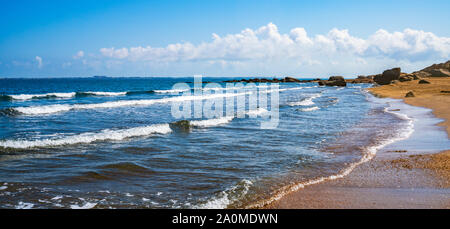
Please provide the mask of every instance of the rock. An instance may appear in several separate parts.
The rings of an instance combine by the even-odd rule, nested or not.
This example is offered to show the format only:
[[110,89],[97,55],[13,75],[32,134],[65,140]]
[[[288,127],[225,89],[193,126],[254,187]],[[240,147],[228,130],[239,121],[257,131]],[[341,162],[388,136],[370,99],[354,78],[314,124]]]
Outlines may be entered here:
[[321,80],[317,83],[321,86],[325,85],[326,86],[338,86],[345,87],[347,83],[346,83],[345,79],[341,76],[332,76],[328,79],[330,80]]
[[413,77],[411,77],[407,75],[402,75],[404,76],[400,76],[399,79],[400,82],[412,81]]
[[450,93],[450,91],[444,90],[442,90],[441,93]]
[[302,82],[300,80],[290,77],[285,77],[283,80],[283,82]]
[[422,84],[430,84],[430,82],[426,80],[422,80],[424,79],[421,80],[417,83]]
[[434,64],[428,67],[421,70],[421,72],[426,72],[431,73],[432,70],[437,69],[443,69],[445,70],[450,71],[450,61],[445,62],[447,63]]
[[336,81],[345,82],[345,81],[344,77],[340,76],[331,76],[328,81]]
[[189,132],[191,128],[190,121],[186,120],[180,120],[182,121],[173,122],[169,124],[170,128],[176,130],[185,132]]
[[414,93],[411,91],[410,91],[404,96],[407,97],[415,97]]
[[412,74],[414,78],[420,79],[421,78],[425,78],[431,76],[431,74],[427,72],[421,71],[417,72],[415,72]]
[[431,77],[450,77],[450,72],[448,70],[442,69],[434,69],[429,72],[431,75]]
[[347,81],[353,84],[366,83],[372,83],[374,82],[372,78],[373,77],[367,76],[368,77],[364,76],[359,76],[355,79]]
[[401,70],[400,68],[392,68],[394,69],[387,70],[383,72],[383,74],[375,76],[374,79],[375,82],[380,85],[385,85],[389,84],[394,80],[398,80],[400,76]]

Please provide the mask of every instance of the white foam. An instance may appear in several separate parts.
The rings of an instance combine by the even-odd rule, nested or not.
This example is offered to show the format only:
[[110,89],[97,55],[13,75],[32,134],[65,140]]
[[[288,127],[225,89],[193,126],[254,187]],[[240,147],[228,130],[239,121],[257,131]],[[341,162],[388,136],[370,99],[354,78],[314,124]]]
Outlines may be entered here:
[[299,109],[304,112],[308,112],[313,111],[321,109],[320,108],[316,106],[312,107],[304,108]]
[[190,91],[190,89],[171,89],[169,90],[153,90],[153,92],[163,94],[175,93],[179,93],[183,92]]
[[13,95],[9,95],[12,99],[17,100],[28,100],[32,99],[43,98],[53,96],[51,97],[66,98],[70,98],[75,96],[76,94],[75,92],[72,92],[68,93],[55,93],[37,94],[27,94]]
[[346,168],[341,171],[337,174],[326,177],[322,177],[305,182],[303,182],[286,186],[277,191],[275,195],[274,195],[267,199],[245,207],[247,208],[260,208],[280,199],[284,196],[288,194],[296,191],[307,186],[316,184],[331,180],[339,179],[344,177],[351,173],[356,167],[373,159],[378,151],[388,145],[398,141],[404,140],[408,138],[413,134],[414,130],[414,120],[410,118],[405,114],[397,113],[392,112],[385,109],[386,112],[391,113],[398,115],[409,122],[403,130],[399,130],[397,136],[390,138],[385,139],[374,146],[368,146],[365,151],[364,154],[360,160],[356,162],[351,164]]
[[[205,128],[206,127],[210,127],[222,125],[226,124],[232,121],[236,116],[226,116],[218,118],[203,120],[196,120],[190,121],[190,125],[192,126]],[[261,108],[257,108],[259,109],[251,110],[244,113],[247,115],[252,116],[256,116],[261,115],[269,111],[266,111],[268,110]]]
[[0,141],[0,147],[22,149],[38,147],[46,147],[66,145],[80,144],[84,144],[91,143],[96,141],[115,140],[121,140],[132,137],[147,136],[153,134],[166,134],[171,132],[171,129],[168,124],[157,124],[148,126],[132,128],[128,129],[114,130],[107,129],[97,133],[85,133],[77,135],[69,136],[64,137],[56,139],[28,140],[12,140]]
[[203,204],[197,205],[199,206],[195,206],[192,208],[203,209],[223,209],[234,202],[234,201],[238,200],[247,194],[250,188],[253,184],[250,180],[244,179],[236,185],[235,185],[224,191],[223,191],[216,197],[211,198],[210,200]]
[[196,100],[201,100],[218,98],[227,97],[233,97],[247,94],[251,94],[251,92],[247,92],[243,93],[237,93],[217,94],[213,94],[202,96],[180,96],[167,98],[146,100],[124,100],[109,102],[90,104],[66,104],[46,105],[42,106],[20,107],[12,108],[23,114],[30,115],[39,115],[56,113],[69,111],[75,109],[86,109],[109,108],[113,108],[127,106],[147,106],[159,103],[163,103],[178,102]]
[[71,205],[71,209],[90,209],[96,206],[98,204],[96,203],[92,203],[89,202],[85,203],[85,204],[81,206],[79,205]]
[[123,96],[127,94],[127,92],[99,92],[89,91],[87,92],[83,92],[83,93],[92,95],[101,96]]
[[315,99],[321,96],[321,94],[312,94],[311,97],[304,99],[301,101],[288,103],[289,106],[310,106],[316,104],[313,101],[313,99]]
[[30,209],[35,205],[31,203],[27,203],[20,201],[16,207],[14,208],[19,209]]
[[230,122],[234,119],[234,116],[226,116],[224,117],[212,119],[203,120],[195,121],[190,121],[190,125],[192,126],[199,127],[204,127],[202,128],[208,127],[217,126],[229,123]]

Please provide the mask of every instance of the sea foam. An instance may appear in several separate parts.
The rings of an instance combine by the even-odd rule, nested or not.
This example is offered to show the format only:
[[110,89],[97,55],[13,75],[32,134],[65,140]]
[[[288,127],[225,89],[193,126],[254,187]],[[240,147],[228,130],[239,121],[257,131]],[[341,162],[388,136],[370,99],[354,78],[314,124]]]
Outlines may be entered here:
[[146,106],[161,103],[180,102],[184,101],[201,100],[219,98],[229,97],[233,97],[241,95],[251,94],[251,92],[247,92],[243,93],[238,93],[216,94],[212,94],[204,96],[181,96],[166,98],[159,99],[137,100],[122,100],[109,102],[90,104],[65,104],[47,105],[41,106],[21,107],[11,108],[23,114],[28,115],[39,115],[56,113],[60,112],[64,112],[76,109],[86,109],[109,108],[113,108],[127,106]]
[[53,139],[29,140],[12,140],[0,141],[0,147],[7,148],[24,149],[28,148],[43,147],[49,147],[65,145],[82,144],[82,143],[86,144],[98,141],[115,140],[121,140],[132,137],[147,136],[153,134],[166,134],[172,131],[168,124],[157,124],[153,125],[126,129],[115,130],[107,129],[100,132],[92,132],[76,135]]

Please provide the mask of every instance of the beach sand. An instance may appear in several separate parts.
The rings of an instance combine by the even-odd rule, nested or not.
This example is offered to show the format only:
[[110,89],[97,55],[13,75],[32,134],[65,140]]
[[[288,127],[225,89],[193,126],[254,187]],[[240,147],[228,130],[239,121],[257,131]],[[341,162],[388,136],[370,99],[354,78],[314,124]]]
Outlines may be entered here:
[[[450,208],[450,149],[436,154],[427,152],[413,154],[403,151],[401,147],[392,151],[380,150],[374,159],[357,167],[346,177],[309,186],[286,195],[281,199],[270,204],[265,208],[292,208],[296,209],[311,208],[330,208],[334,209],[351,208]],[[443,91],[450,91],[450,78],[425,78],[432,84],[418,84],[418,80],[406,82],[399,82],[395,84],[376,87],[370,89],[371,93],[379,97],[387,97],[404,100],[409,105],[431,108],[435,116],[446,121],[438,124],[447,129],[447,139],[450,134],[450,94]],[[404,98],[409,91],[413,91],[415,97]],[[422,131],[417,129],[414,131]]]

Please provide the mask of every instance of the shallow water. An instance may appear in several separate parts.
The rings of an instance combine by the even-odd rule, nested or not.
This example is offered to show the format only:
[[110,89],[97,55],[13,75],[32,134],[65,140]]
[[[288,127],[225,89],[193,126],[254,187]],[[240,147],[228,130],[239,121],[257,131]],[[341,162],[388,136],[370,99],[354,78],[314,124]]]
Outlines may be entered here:
[[[318,87],[316,83],[280,84],[280,120],[277,129],[260,129],[260,123],[266,119],[260,115],[252,117],[247,114],[241,117],[192,121],[190,130],[186,131],[169,124],[181,120],[171,116],[171,102],[180,100],[182,93],[175,95],[169,93],[174,83],[192,81],[192,78],[127,78],[87,79],[75,78],[71,79],[0,79],[1,109],[0,123],[0,208],[212,208],[243,207],[270,198],[287,186],[339,173],[378,146],[391,139],[396,139],[408,130],[409,122],[385,110],[388,104],[370,96],[363,90],[370,85],[350,85],[344,89],[335,87]],[[204,81],[220,82],[229,78],[204,78]]]

